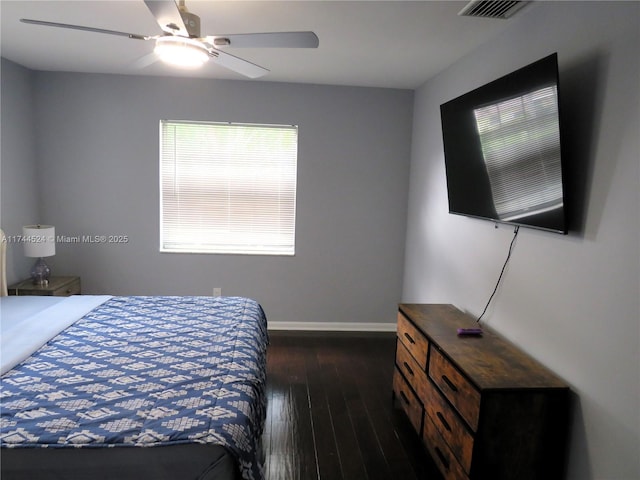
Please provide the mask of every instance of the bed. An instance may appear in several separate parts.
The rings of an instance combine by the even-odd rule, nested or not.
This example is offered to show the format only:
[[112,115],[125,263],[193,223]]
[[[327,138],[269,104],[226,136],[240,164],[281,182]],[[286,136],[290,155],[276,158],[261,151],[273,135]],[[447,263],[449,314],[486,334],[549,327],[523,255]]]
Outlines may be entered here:
[[143,479],[262,480],[261,439],[266,411],[265,391],[267,330],[265,316],[259,303],[243,297],[109,296],[86,295],[67,297],[1,297],[2,356],[0,455],[2,479]]

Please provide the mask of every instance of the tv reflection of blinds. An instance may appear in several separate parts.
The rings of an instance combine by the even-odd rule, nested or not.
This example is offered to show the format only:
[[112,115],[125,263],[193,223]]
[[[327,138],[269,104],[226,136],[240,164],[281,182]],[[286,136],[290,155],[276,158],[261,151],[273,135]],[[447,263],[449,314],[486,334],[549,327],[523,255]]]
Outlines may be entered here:
[[458,214],[566,233],[561,145],[561,122],[559,104],[557,55],[554,54],[441,105],[441,112],[450,213]]
[[474,110],[482,151],[488,174],[494,203],[498,217],[502,220],[513,220],[536,213],[540,213],[563,206],[561,175],[559,127],[558,123],[557,88],[553,85],[518,97]]

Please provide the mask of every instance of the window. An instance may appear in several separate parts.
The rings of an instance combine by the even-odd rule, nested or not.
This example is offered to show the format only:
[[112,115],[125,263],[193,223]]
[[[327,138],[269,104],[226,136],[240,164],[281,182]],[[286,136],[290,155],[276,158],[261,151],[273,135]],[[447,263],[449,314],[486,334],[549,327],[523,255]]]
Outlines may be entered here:
[[556,85],[540,89],[518,97],[479,108],[474,111],[477,126],[490,183],[495,207],[500,219],[509,221],[530,215],[560,208],[563,203],[557,89]]
[[297,126],[239,124],[174,121],[160,121],[160,251],[168,252],[293,255],[295,251],[296,177],[297,167]]

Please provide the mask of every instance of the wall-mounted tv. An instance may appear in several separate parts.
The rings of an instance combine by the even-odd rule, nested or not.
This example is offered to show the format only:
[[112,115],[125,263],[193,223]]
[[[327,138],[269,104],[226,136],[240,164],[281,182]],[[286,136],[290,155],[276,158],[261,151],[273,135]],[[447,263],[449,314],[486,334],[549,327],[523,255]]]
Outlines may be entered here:
[[449,207],[449,213],[487,219],[496,222],[526,226],[561,233],[567,233],[562,168],[558,73],[557,54],[553,54],[441,105],[441,113]]

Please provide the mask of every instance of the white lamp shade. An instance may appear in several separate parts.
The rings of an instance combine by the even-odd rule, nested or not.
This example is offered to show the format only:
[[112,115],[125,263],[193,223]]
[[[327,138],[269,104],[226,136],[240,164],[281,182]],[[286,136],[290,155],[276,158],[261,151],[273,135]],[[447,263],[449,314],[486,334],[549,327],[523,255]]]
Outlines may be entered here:
[[47,257],[55,255],[55,227],[50,225],[28,225],[23,227],[23,233],[24,255],[28,257]]

